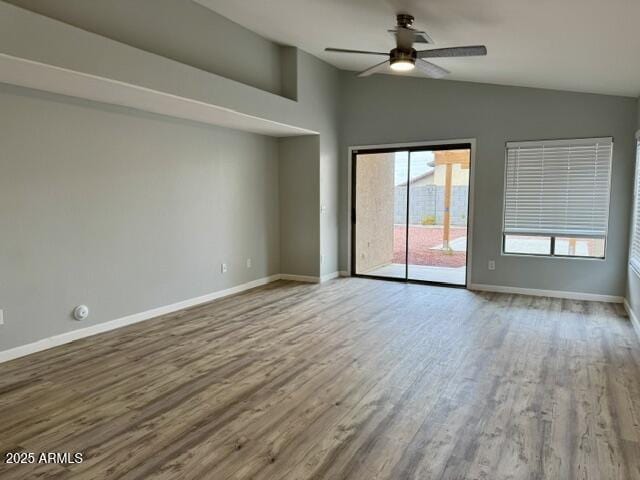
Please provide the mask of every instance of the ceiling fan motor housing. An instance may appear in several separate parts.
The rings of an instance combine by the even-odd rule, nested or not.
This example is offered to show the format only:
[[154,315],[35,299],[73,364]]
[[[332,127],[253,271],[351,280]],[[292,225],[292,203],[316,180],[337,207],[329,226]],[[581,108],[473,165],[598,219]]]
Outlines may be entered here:
[[400,27],[407,28],[411,28],[413,24],[415,18],[411,15],[402,13],[401,14],[397,14],[397,25]]

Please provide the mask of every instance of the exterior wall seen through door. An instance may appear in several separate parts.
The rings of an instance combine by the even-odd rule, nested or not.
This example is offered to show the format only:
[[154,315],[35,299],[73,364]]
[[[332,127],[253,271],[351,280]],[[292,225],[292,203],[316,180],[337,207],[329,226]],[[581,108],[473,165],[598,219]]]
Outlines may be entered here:
[[387,153],[365,154],[357,155],[357,168],[356,179],[357,185],[356,206],[357,218],[356,253],[356,272],[362,274],[379,267],[391,263],[394,255],[394,197],[395,153]]

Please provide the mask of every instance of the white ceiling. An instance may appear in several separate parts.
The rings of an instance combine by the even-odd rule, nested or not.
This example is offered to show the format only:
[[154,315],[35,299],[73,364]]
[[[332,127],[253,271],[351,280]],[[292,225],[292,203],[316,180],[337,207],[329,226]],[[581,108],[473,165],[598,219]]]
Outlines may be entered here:
[[638,97],[640,90],[640,0],[267,0],[195,0],[201,4],[275,42],[296,46],[342,69],[362,70],[376,63],[380,57],[327,53],[322,50],[328,46],[343,48],[387,51],[394,46],[394,39],[385,31],[395,25],[395,13],[408,12],[416,17],[415,27],[428,32],[438,47],[472,44],[486,44],[488,57],[439,60],[434,62],[452,71],[448,79],[631,96]]

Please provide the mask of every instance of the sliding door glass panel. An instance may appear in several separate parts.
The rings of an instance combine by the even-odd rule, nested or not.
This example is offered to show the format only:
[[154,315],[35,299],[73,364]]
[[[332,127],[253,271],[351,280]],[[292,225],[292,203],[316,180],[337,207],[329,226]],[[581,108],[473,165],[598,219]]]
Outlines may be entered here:
[[408,279],[460,285],[466,285],[467,226],[470,155],[470,149],[414,151],[410,153],[409,167],[410,175],[409,188],[408,267]]
[[409,155],[407,151],[398,151],[385,153],[367,153],[357,154],[355,158],[355,237],[354,250],[356,274],[390,278],[406,279],[406,240],[407,182]]

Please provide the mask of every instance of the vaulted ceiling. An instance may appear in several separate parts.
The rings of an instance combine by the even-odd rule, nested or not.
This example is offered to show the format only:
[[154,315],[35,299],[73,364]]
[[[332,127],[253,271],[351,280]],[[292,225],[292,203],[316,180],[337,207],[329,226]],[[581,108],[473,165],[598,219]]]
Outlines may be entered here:
[[451,71],[449,79],[630,96],[640,95],[640,1],[634,0],[271,0],[244,0],[231,2],[227,0],[194,0],[199,3],[275,42],[296,46],[342,69],[358,71],[377,63],[379,57],[337,54],[324,52],[326,46],[343,48],[387,51],[394,46],[394,40],[387,30],[395,25],[395,13],[405,12],[416,16],[415,27],[428,32],[438,47],[478,44],[485,44],[490,52],[486,57],[439,60],[435,62]]

